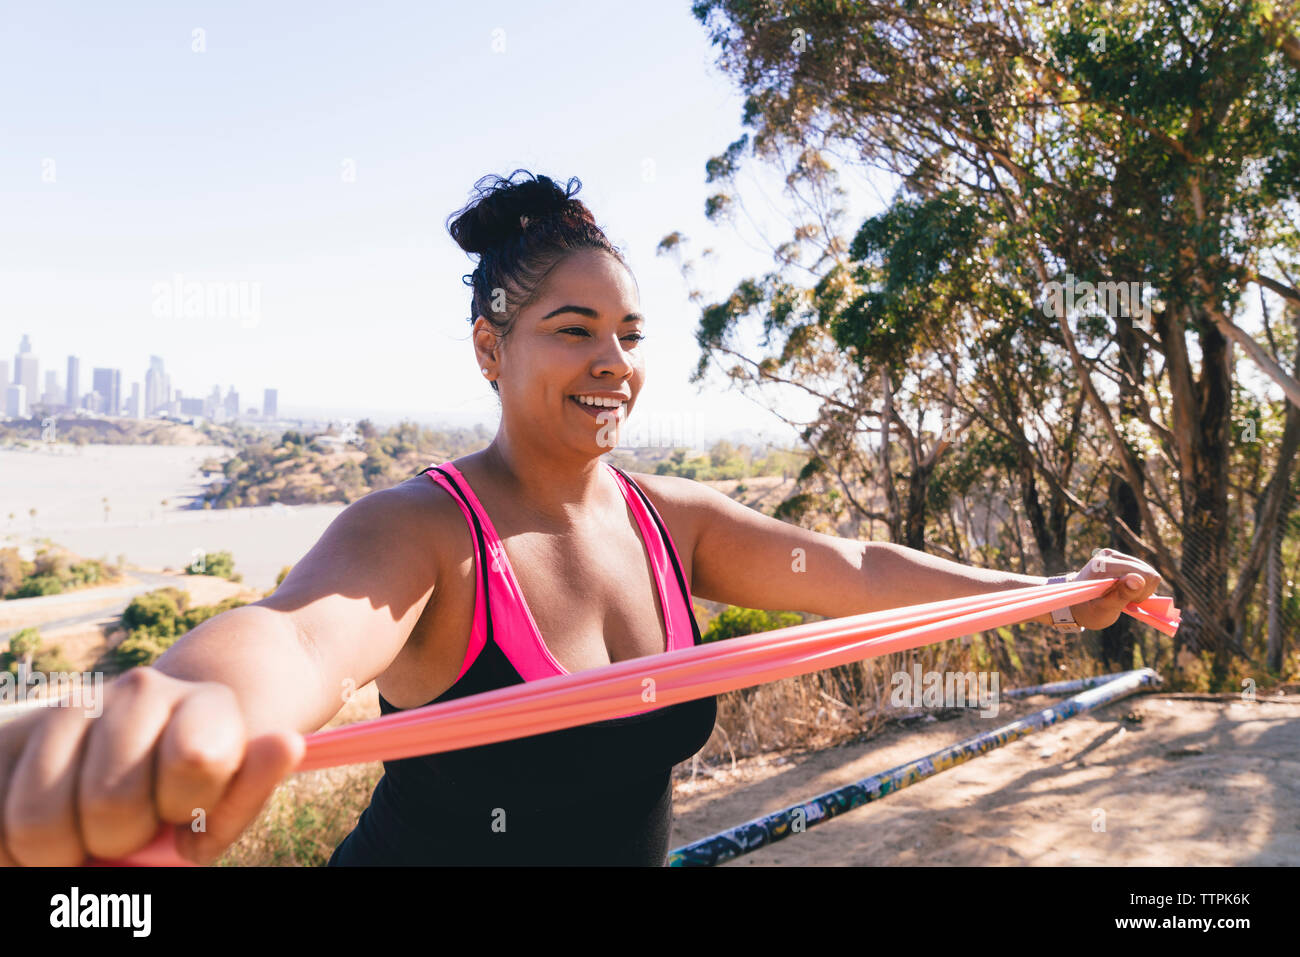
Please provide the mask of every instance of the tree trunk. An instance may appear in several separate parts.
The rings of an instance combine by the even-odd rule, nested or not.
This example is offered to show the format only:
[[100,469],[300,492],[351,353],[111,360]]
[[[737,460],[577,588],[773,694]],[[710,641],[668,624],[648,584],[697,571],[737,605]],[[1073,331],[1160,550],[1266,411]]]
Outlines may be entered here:
[[[934,456],[920,456],[917,448],[912,456],[912,467],[908,480],[908,490],[905,520],[905,545],[911,549],[924,550],[928,497],[928,489],[935,462]],[[916,442],[920,443],[920,431],[918,427]]]
[[1190,593],[1178,596],[1178,607],[1193,610],[1178,631],[1193,652],[1209,651],[1213,657],[1212,671],[1215,690],[1222,687],[1226,679],[1236,627],[1229,610],[1227,575],[1229,563],[1228,516],[1228,464],[1226,451],[1231,446],[1231,345],[1215,326],[1204,320],[1200,323],[1201,371],[1192,397],[1196,405],[1190,411],[1196,426],[1187,438],[1190,459],[1181,463],[1183,468],[1182,499],[1184,536],[1179,569]]
[[[1141,420],[1140,393],[1144,380],[1144,346],[1135,333],[1132,315],[1115,315],[1120,364],[1125,374],[1121,379],[1118,412],[1121,424]],[[1143,530],[1138,496],[1147,494],[1144,482],[1136,489],[1120,474],[1113,474],[1109,485],[1108,500],[1109,547],[1125,553],[1128,541],[1119,530],[1121,521],[1140,536]],[[1136,637],[1131,616],[1121,614],[1114,624],[1102,630],[1100,637],[1100,649],[1104,664],[1110,669],[1123,670],[1133,668],[1133,649]],[[1144,473],[1138,472],[1139,479],[1144,478]],[[1141,453],[1134,451],[1138,458],[1142,458]]]
[[1282,503],[1277,521],[1272,529],[1267,570],[1267,642],[1266,665],[1274,673],[1280,673],[1287,645],[1285,630],[1287,624],[1283,621],[1281,613],[1284,594],[1284,577],[1282,573],[1282,546],[1290,512],[1295,502],[1295,494],[1289,490]]
[[1043,508],[1039,497],[1032,464],[1027,450],[1021,444],[1019,452],[1018,479],[1021,501],[1038,550],[1042,557],[1044,573],[1050,576],[1071,571],[1066,565],[1064,527],[1058,527],[1066,513],[1052,500],[1052,514],[1051,519]]
[[[1130,484],[1120,476],[1113,475],[1110,483],[1109,496],[1110,533],[1108,545],[1118,551],[1124,552],[1126,541],[1121,535],[1116,519],[1120,519],[1138,534],[1142,531],[1141,516],[1136,497]],[[1133,621],[1130,616],[1121,614],[1114,624],[1102,630],[1100,637],[1100,648],[1103,661],[1108,669],[1126,670],[1133,668],[1133,649],[1136,638],[1132,625]]]

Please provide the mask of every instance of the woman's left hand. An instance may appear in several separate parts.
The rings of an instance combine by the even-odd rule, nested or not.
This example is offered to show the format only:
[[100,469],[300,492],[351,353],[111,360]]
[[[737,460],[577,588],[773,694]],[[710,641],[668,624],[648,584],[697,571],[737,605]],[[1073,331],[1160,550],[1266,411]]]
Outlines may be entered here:
[[1072,577],[1072,581],[1082,581],[1115,578],[1121,579],[1100,596],[1089,601],[1070,606],[1075,620],[1083,629],[1100,630],[1112,625],[1130,602],[1140,602],[1151,596],[1163,582],[1160,575],[1148,564],[1134,557],[1111,549],[1099,549],[1083,568]]

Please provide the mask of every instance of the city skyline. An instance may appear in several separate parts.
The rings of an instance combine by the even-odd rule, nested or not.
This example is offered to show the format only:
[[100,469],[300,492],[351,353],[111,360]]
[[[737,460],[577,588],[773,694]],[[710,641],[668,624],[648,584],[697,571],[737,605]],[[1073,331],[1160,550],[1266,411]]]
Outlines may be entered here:
[[67,355],[66,382],[60,385],[57,368],[46,368],[44,390],[35,388],[41,369],[40,353],[33,348],[30,333],[23,333],[10,371],[8,360],[0,360],[0,414],[10,418],[29,418],[37,407],[45,414],[83,411],[112,417],[147,418],[159,413],[217,421],[248,419],[274,421],[278,413],[278,388],[264,387],[262,408],[240,407],[240,392],[230,383],[223,399],[218,383],[206,397],[188,396],[179,388],[173,388],[162,357],[150,354],[145,374],[137,381],[128,380],[130,395],[123,397],[123,369],[106,366],[91,366],[91,388],[83,393],[80,388],[81,355]]
[[[646,383],[629,424],[663,424],[695,416],[702,431],[726,434],[746,427],[790,438],[795,433],[715,369],[698,385],[689,381],[700,356],[694,336],[703,305],[727,297],[739,279],[772,271],[773,249],[805,214],[784,192],[784,172],[755,164],[741,176],[745,206],[736,223],[712,222],[703,211],[720,185],[706,181],[706,163],[742,133],[743,98],[715,68],[708,36],[686,7],[645,18],[636,51],[592,50],[592,69],[620,79],[575,90],[552,66],[551,51],[569,42],[570,26],[534,8],[406,10],[400,25],[325,16],[311,22],[311,42],[285,46],[273,37],[297,34],[299,15],[237,2],[203,12],[203,22],[88,8],[80,23],[102,41],[66,49],[55,42],[0,42],[0,75],[12,82],[51,70],[101,76],[94,103],[65,82],[41,84],[12,108],[10,134],[0,158],[0,303],[0,339],[7,354],[22,331],[38,332],[43,356],[81,355],[84,389],[94,366],[122,369],[124,397],[144,355],[164,355],[171,379],[205,396],[214,369],[245,398],[278,387],[281,415],[321,414],[497,426],[499,402],[478,371],[469,337],[469,291],[461,280],[475,265],[447,234],[445,219],[470,200],[480,177],[522,169],[583,183],[577,194],[630,265],[645,316]],[[465,98],[427,92],[458,89],[470,75],[485,102],[512,102],[512,126],[504,133]],[[875,185],[849,171],[846,228],[881,204]],[[59,16],[31,7],[15,13],[15,37],[57,37]],[[794,420],[810,418],[816,406],[801,394],[773,389],[761,397]],[[573,12],[593,29],[622,29],[622,14],[593,2]],[[688,279],[658,243],[678,230],[697,269]],[[557,135],[557,123],[601,135]],[[201,52],[192,48],[193,29],[207,37]],[[355,64],[344,80],[337,64]]]

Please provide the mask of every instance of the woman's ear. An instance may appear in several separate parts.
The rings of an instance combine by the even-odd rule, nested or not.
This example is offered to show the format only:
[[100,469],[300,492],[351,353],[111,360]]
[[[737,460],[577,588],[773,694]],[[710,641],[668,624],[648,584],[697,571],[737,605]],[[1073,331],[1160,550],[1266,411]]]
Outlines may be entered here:
[[476,319],[473,331],[473,341],[477,363],[484,369],[486,374],[491,374],[499,359],[500,338],[488,320],[480,315]]

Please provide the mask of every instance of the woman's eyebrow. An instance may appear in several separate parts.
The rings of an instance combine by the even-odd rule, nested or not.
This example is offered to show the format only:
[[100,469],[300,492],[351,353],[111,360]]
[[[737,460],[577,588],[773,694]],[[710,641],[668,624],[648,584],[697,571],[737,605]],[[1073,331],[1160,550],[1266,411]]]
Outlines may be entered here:
[[[599,317],[597,311],[588,307],[573,305],[565,305],[554,310],[542,317],[539,322],[544,321],[562,313],[575,313],[588,318],[595,319]],[[646,321],[642,314],[633,312],[628,314],[623,318],[622,322]]]

